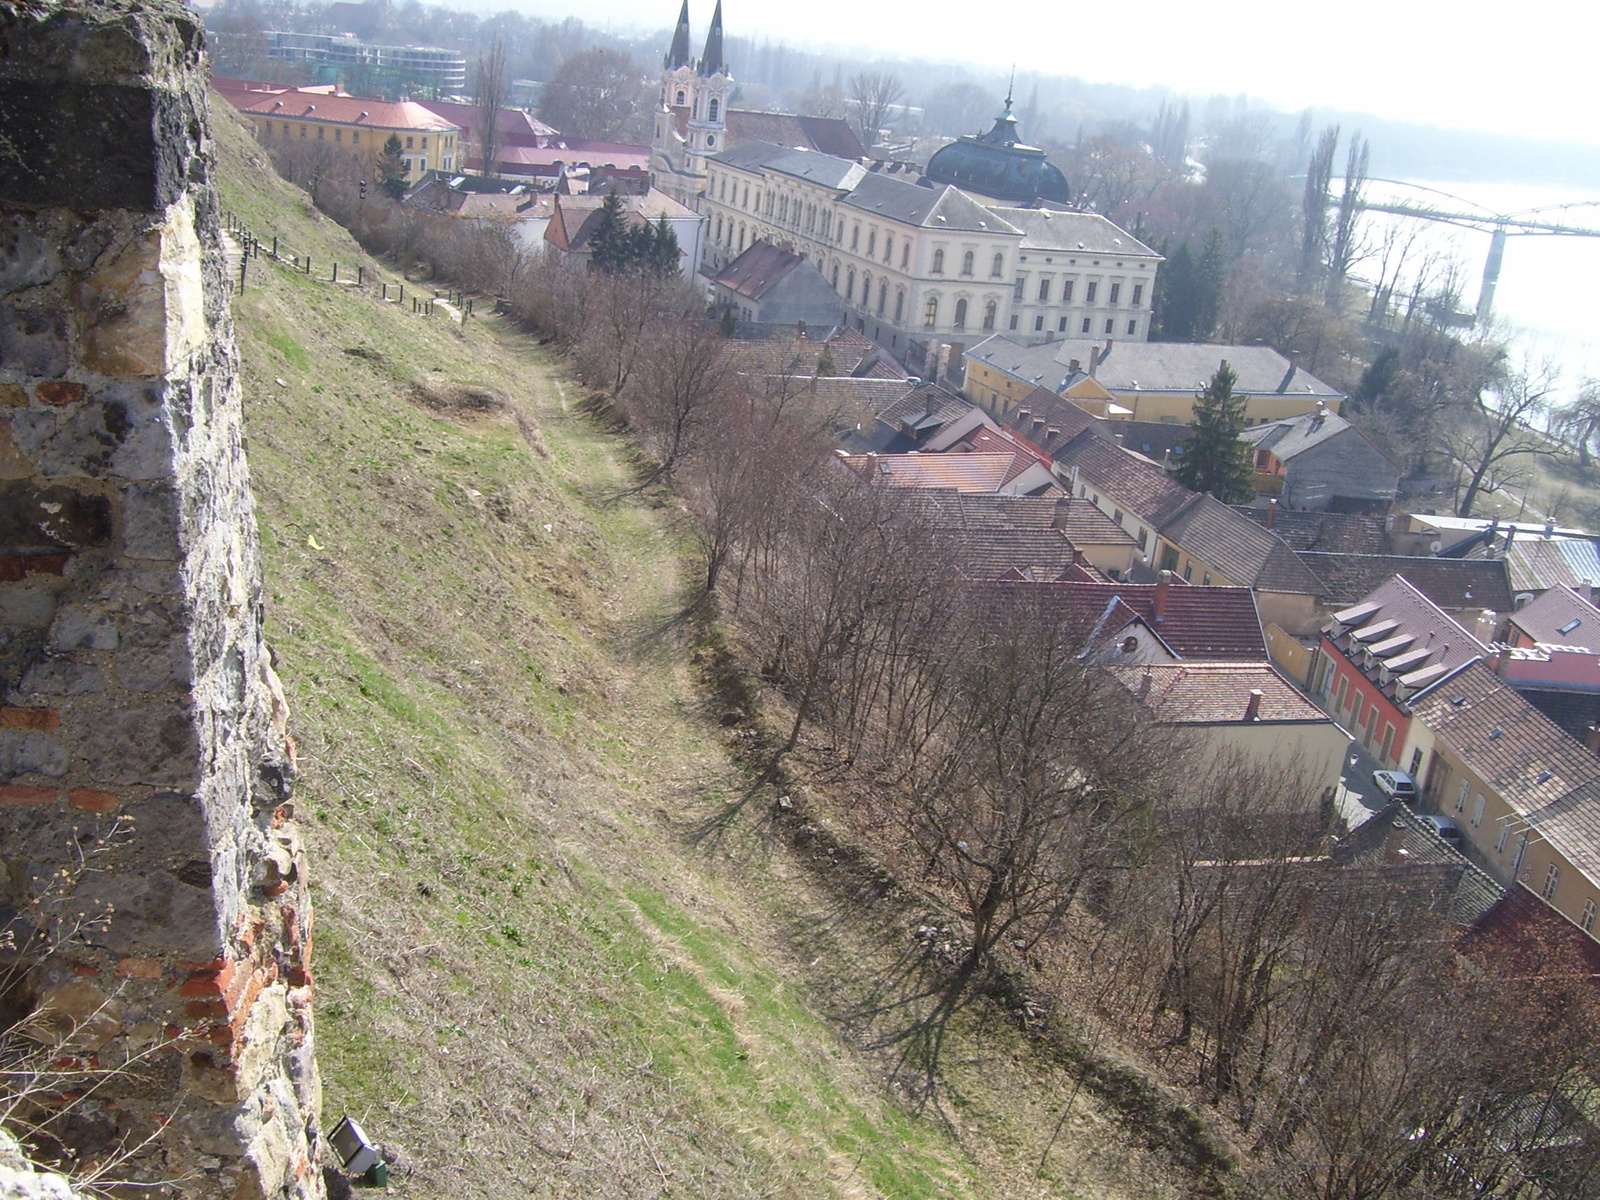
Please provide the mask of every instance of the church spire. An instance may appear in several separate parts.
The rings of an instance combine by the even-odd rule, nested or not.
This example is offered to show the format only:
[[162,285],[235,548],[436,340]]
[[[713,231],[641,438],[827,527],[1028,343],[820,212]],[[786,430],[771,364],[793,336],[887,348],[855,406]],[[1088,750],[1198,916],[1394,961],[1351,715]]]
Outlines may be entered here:
[[683,4],[674,34],[670,49],[664,61],[665,69],[672,70],[693,65],[690,50],[690,34],[688,0],[683,0]]
[[709,77],[719,74],[728,74],[723,58],[723,37],[721,0],[717,0],[716,6],[705,46],[704,53],[699,62],[699,74],[703,77]]

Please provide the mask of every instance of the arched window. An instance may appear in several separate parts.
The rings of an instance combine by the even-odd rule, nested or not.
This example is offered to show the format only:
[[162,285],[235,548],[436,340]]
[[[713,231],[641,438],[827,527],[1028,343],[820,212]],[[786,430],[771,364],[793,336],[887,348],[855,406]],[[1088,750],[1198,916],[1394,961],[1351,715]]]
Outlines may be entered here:
[[996,301],[991,300],[985,303],[982,328],[991,331],[995,328],[997,309]]
[[684,91],[680,89],[676,94],[676,100],[675,102],[677,106],[684,106],[686,103],[686,96]]
[[962,261],[961,274],[964,276],[971,276],[974,272],[974,252],[970,250],[964,253]]
[[965,325],[968,303],[966,299],[962,298],[956,302],[954,313],[953,327],[958,330],[963,329]]
[[991,278],[1001,278],[1003,274],[1004,261],[1002,253],[997,253],[993,256],[991,268]]
[[897,289],[894,316],[894,320],[897,324],[903,319],[905,295],[903,287],[902,289]]
[[931,296],[926,300],[924,319],[924,328],[934,328],[937,322],[938,306],[938,297]]
[[902,252],[900,265],[902,270],[907,270],[909,262],[909,254],[911,245],[908,239],[902,246]]
[[870,230],[869,235],[866,255],[870,258],[875,255],[876,239],[876,230]]
[[891,262],[892,258],[893,242],[893,235],[886,235],[885,246],[885,252],[883,261],[887,264]]
[[715,219],[715,224],[714,239],[720,242],[722,239],[722,218],[719,213]]
[[862,287],[861,306],[865,309],[871,304],[872,277],[869,273],[864,273],[862,281]]
[[884,282],[880,282],[878,296],[877,309],[877,313],[880,317],[885,314],[887,302],[887,284]]
[[716,122],[719,117],[719,100],[714,98],[710,101],[708,114],[710,122]]
[[931,272],[937,274],[942,273],[944,268],[944,253],[943,249],[936,249],[933,254]]
[[835,262],[832,268],[831,282],[834,289],[837,292],[839,284],[840,269],[839,264]]
[[745,247],[747,229],[744,223],[740,223],[739,232],[738,250],[742,252]]
[[847,280],[845,296],[847,303],[853,302],[855,279],[855,272],[853,267],[847,273]]

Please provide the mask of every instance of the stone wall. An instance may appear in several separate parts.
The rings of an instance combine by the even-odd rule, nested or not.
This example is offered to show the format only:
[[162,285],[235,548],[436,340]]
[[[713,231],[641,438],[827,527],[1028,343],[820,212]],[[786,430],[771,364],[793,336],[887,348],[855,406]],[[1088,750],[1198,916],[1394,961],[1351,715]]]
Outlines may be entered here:
[[310,912],[290,800],[293,765],[282,698],[262,637],[260,562],[241,439],[236,353],[227,307],[198,19],[174,0],[85,0],[71,7],[47,0],[0,0],[0,924],[0,1022],[39,1045],[38,1094],[20,1109],[90,1163],[135,1151],[111,1176],[169,1184],[145,1195],[320,1197],[319,1084],[313,1055]]

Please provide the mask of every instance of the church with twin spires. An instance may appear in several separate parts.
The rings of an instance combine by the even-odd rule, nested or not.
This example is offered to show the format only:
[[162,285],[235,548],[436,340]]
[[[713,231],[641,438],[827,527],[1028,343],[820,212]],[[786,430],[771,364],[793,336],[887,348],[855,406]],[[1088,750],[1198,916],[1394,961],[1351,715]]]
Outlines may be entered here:
[[700,59],[692,58],[688,3],[684,1],[663,66],[652,134],[650,164],[653,187],[697,212],[706,187],[707,159],[734,147],[754,142],[815,151],[854,162],[867,154],[848,122],[842,119],[730,109],[736,86],[725,57],[721,4],[718,0]]
[[651,149],[651,170],[653,186],[691,209],[698,209],[698,200],[706,188],[706,158],[726,148],[728,105],[734,82],[723,55],[722,3],[718,0],[702,55],[697,61],[691,55],[688,0],[684,0],[669,51],[664,59],[660,95],[655,115]]

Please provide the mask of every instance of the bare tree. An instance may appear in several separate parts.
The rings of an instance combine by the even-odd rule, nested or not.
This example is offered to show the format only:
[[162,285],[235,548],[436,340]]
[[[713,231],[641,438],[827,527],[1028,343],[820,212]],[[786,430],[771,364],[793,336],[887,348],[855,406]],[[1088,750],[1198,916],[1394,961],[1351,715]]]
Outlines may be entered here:
[[1584,380],[1575,400],[1557,411],[1558,428],[1563,437],[1570,440],[1577,453],[1579,466],[1587,471],[1591,461],[1590,446],[1600,429],[1600,381],[1590,378]]
[[641,77],[632,59],[620,51],[592,47],[572,55],[561,63],[544,87],[540,109],[540,118],[569,136],[613,140],[623,131],[639,104]]
[[1302,201],[1302,241],[1299,273],[1301,292],[1312,293],[1317,292],[1328,242],[1328,227],[1327,212],[1334,159],[1339,138],[1339,126],[1326,127],[1319,137],[1308,163]]
[[492,40],[488,53],[479,55],[476,72],[477,94],[480,126],[479,143],[482,165],[481,175],[488,176],[496,175],[500,145],[499,115],[506,95],[506,55],[504,41],[498,35]]
[[849,97],[855,107],[863,147],[870,151],[878,142],[889,112],[903,94],[904,89],[897,77],[887,71],[877,70],[857,72],[849,78]]
[[1466,368],[1475,376],[1464,379],[1464,418],[1454,424],[1447,435],[1447,445],[1466,477],[1457,507],[1457,516],[1470,516],[1482,492],[1504,485],[1504,478],[1496,482],[1495,475],[1528,457],[1554,455],[1555,449],[1548,440],[1535,433],[1531,423],[1545,414],[1560,373],[1552,361],[1525,361],[1514,370],[1506,370],[1501,352],[1476,355]]
[[1362,194],[1367,178],[1370,146],[1358,133],[1352,136],[1348,149],[1343,187],[1335,218],[1332,238],[1328,250],[1327,273],[1327,295],[1329,303],[1337,307],[1342,299],[1345,280],[1351,267],[1361,255],[1358,232],[1358,221],[1362,208]]
[[670,478],[680,461],[693,450],[702,434],[723,418],[726,399],[735,381],[722,359],[724,339],[716,323],[693,317],[650,321],[640,339],[636,366],[622,393],[624,407],[655,462],[645,481],[651,483]]

